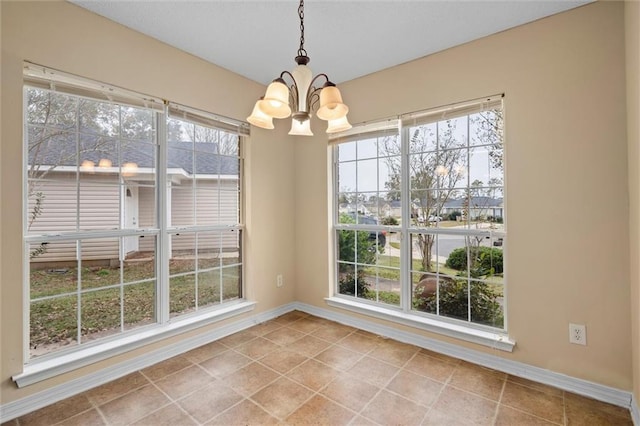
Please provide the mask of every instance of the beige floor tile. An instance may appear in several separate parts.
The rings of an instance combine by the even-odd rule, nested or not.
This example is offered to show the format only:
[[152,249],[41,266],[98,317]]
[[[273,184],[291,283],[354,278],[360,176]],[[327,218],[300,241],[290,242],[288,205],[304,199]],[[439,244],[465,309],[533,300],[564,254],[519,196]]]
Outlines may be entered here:
[[553,396],[562,397],[564,392],[560,389],[547,385],[516,376],[508,375],[507,378],[508,381],[514,383],[531,388],[536,390],[541,391]]
[[50,425],[67,419],[92,408],[92,405],[88,398],[85,394],[81,394],[63,400],[26,415],[19,418],[19,424],[28,426],[35,425]]
[[312,317],[307,317],[291,323],[287,326],[293,329],[299,331],[303,333],[311,333],[317,330],[322,327],[322,322],[318,321]]
[[564,415],[564,410],[563,399],[545,392],[528,387],[523,386],[507,381],[505,387],[501,401],[502,404],[550,421],[554,423],[563,423]]
[[99,426],[106,425],[105,421],[98,411],[98,410],[94,408],[79,414],[67,419],[60,423],[57,423],[57,426]]
[[277,344],[285,347],[290,344],[303,337],[305,334],[301,332],[288,327],[282,327],[278,329],[264,335],[263,337]]
[[251,332],[258,336],[263,336],[282,327],[283,325],[275,321],[271,320],[272,321],[267,321],[250,328]]
[[333,324],[322,327],[316,330],[311,334],[315,337],[320,338],[329,342],[334,343],[343,338],[354,332],[356,329],[352,327],[347,326],[333,323]]
[[183,354],[184,357],[194,363],[200,363],[209,359],[216,355],[217,355],[229,349],[220,343],[216,341],[204,345]]
[[150,383],[140,372],[136,372],[97,387],[86,392],[85,394],[91,402],[97,406],[101,405],[124,394]]
[[484,397],[495,401],[499,401],[506,378],[505,374],[496,372],[482,367],[473,365],[465,362],[458,365],[451,378],[449,384],[463,390],[478,394]]
[[419,349],[415,346],[399,342],[389,339],[387,339],[379,344],[375,349],[368,353],[368,355],[391,364],[401,367],[417,353]]
[[419,353],[448,362],[455,364],[459,364],[461,361],[458,359],[433,351],[427,349],[421,348],[419,351]]
[[331,367],[313,359],[310,359],[292,370],[286,374],[287,377],[315,391],[319,390],[340,374],[339,371]]
[[333,425],[331,426],[347,425],[355,417],[355,413],[333,402],[322,396],[316,395],[288,417],[285,421],[285,424],[298,425]]
[[240,345],[233,349],[241,353],[254,360],[259,359],[268,354],[282,347],[281,346],[261,337],[258,337]]
[[206,425],[235,426],[243,426],[254,425],[258,426],[263,425],[275,425],[279,424],[279,421],[254,403],[248,400],[243,400],[242,402],[234,406],[206,423]]
[[183,356],[176,356],[146,368],[140,371],[150,380],[155,381],[164,378],[166,376],[193,365],[193,364],[190,360]]
[[588,412],[594,412],[603,413],[606,415],[616,417],[620,417],[624,419],[630,419],[630,411],[626,408],[621,407],[599,401],[579,395],[567,392],[565,392],[564,399],[567,409],[580,410]]
[[275,381],[251,396],[251,399],[261,406],[274,416],[280,419],[284,419],[299,407],[313,395],[313,392],[307,388],[285,377],[281,377]]
[[381,339],[373,335],[362,334],[358,331],[347,336],[335,343],[348,349],[365,354],[368,353],[377,347],[380,343]]
[[428,409],[393,393],[383,390],[362,410],[361,415],[374,421],[382,425],[420,425],[422,422]]
[[314,357],[324,350],[331,346],[331,343],[321,339],[308,335],[307,335],[292,343],[287,345],[287,349],[301,354],[308,357]]
[[550,426],[555,424],[546,420],[509,407],[502,405],[499,406],[495,426],[511,426],[515,425],[530,426]]
[[230,374],[223,379],[225,384],[226,385],[232,388],[237,392],[246,397],[251,395],[272,382],[278,378],[279,374],[264,366],[256,362],[253,362]]
[[351,426],[378,426],[378,424],[371,420],[359,415],[358,415],[354,417],[354,419],[348,424]]
[[226,386],[220,381],[215,381],[198,392],[190,395],[178,401],[179,405],[196,420],[201,423],[208,421],[242,400],[242,396],[230,388]]
[[182,426],[197,425],[197,422],[187,414],[177,404],[173,403],[162,408],[148,415],[132,424],[135,426],[175,426],[179,425]]
[[301,354],[282,348],[281,348],[268,354],[259,360],[259,362],[277,371],[282,374],[284,374],[309,359],[309,358]]
[[216,377],[223,377],[234,371],[235,371],[253,361],[251,359],[233,350],[228,350],[200,363],[200,366]]
[[249,341],[257,337],[258,337],[252,330],[251,328],[233,334],[223,338],[223,339],[219,340],[220,343],[228,347],[233,348]]
[[[453,414],[447,413],[442,412],[432,408],[428,411],[422,424],[424,426],[468,426],[473,425],[473,422],[460,418]],[[521,426],[519,425],[511,425],[514,426]]]
[[357,363],[360,358],[362,358],[362,354],[350,350],[339,346],[332,346],[314,357],[315,359],[324,363],[338,370],[347,370]]
[[152,385],[148,385],[106,403],[99,407],[99,409],[110,424],[115,425],[128,424],[142,418],[161,407],[170,403],[170,401],[162,392]]
[[386,387],[386,389],[422,405],[429,406],[435,401],[443,389],[444,384],[402,369]]
[[278,317],[273,320],[276,322],[282,324],[288,324],[296,321],[300,319],[308,317],[309,315],[300,311],[292,311]]
[[418,353],[412,359],[408,361],[404,368],[409,371],[413,372],[443,383],[446,383],[452,375],[457,365],[447,361]]
[[206,386],[215,380],[212,376],[205,371],[198,365],[192,365],[192,366],[167,376],[155,382],[157,386],[174,400],[179,399]]
[[321,392],[321,394],[342,405],[348,407],[354,411],[359,412],[381,389],[371,384],[353,377],[346,377],[340,376],[326,386]]
[[497,403],[482,397],[452,387],[446,386],[433,405],[432,408],[437,411],[462,421],[480,425],[488,425],[492,424],[496,413]]
[[385,387],[388,383],[400,370],[398,367],[368,356],[366,356],[361,359],[350,369],[348,371],[350,376],[358,377],[367,382],[381,388]]

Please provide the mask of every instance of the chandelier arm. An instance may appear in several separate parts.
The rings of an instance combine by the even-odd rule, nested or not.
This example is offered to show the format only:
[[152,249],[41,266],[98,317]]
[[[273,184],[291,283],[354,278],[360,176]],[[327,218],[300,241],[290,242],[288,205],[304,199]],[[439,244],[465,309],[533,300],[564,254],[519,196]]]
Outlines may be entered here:
[[[322,73],[315,76],[310,83],[307,93],[307,105],[310,113],[318,105],[320,98],[319,94],[322,89],[325,85],[329,84],[334,85],[330,81],[327,75]],[[324,78],[326,83],[319,87],[315,87],[314,84],[319,78]]]
[[290,95],[290,100],[294,111],[298,111],[299,101],[299,92],[298,88],[297,83],[294,77],[290,72],[285,70],[280,73],[280,79],[286,82],[284,78],[285,76],[289,77],[292,83],[289,87]]

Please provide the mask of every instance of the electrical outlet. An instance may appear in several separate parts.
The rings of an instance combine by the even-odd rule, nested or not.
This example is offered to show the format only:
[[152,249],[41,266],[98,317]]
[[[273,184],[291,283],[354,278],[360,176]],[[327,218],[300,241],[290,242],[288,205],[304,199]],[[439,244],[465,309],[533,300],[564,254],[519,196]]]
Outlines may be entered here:
[[278,276],[277,274],[277,284],[276,282],[277,287],[282,287],[284,285],[283,281],[283,277],[280,273]]
[[579,324],[573,324],[569,323],[569,342],[575,344],[582,345],[586,345],[586,329],[585,325]]

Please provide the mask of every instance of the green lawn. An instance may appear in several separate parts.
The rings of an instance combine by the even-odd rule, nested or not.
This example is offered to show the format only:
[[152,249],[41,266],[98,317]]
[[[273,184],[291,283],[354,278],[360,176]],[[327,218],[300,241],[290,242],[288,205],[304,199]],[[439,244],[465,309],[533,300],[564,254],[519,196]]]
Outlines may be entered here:
[[[156,317],[155,308],[155,297],[156,285],[154,260],[126,263],[122,271],[118,268],[81,268],[80,275],[77,268],[31,271],[31,300],[49,296],[56,298],[34,301],[30,305],[31,347],[77,340],[77,303],[81,303],[81,335],[89,339],[96,335],[119,333],[122,325],[125,330],[154,322]],[[240,266],[229,266],[198,273],[198,291],[196,297],[196,278],[193,261],[172,260],[170,268],[172,274],[186,273],[170,278],[170,315],[175,315],[195,310],[196,304],[200,308],[217,304],[221,301],[238,298],[240,294]],[[215,258],[199,264],[199,268],[212,267],[214,259],[219,267],[221,262]],[[77,293],[79,275],[83,291],[78,299]],[[233,263],[237,259],[223,259],[222,265]],[[222,297],[220,294],[222,278]]]

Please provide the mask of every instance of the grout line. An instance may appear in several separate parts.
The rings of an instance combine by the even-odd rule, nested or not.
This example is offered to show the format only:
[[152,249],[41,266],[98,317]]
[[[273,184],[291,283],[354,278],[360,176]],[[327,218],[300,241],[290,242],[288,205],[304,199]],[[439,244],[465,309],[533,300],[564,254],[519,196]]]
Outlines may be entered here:
[[497,421],[498,415],[500,411],[500,408],[502,404],[502,400],[506,387],[507,380],[507,376],[505,376],[503,380],[501,391],[497,402],[496,409],[493,420],[492,424],[496,425]]

